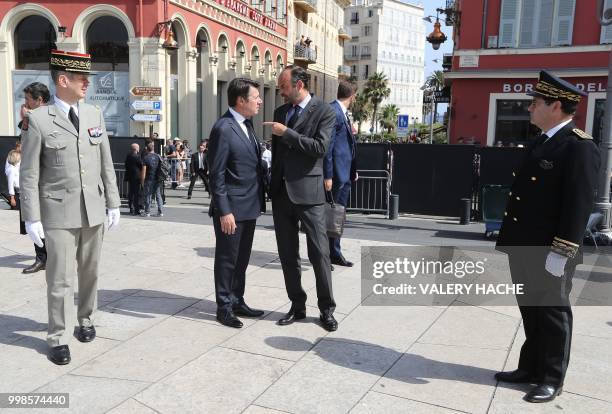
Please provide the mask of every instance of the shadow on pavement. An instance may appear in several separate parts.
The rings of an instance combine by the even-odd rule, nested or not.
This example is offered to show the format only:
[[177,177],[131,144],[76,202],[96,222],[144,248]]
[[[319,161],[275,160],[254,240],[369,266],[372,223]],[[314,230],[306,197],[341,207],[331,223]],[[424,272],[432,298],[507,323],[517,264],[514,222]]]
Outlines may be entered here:
[[22,269],[27,267],[31,264],[27,263],[23,263],[34,259],[36,257],[33,255],[30,256],[19,254],[11,255],[0,258],[0,267]]
[[39,332],[47,330],[47,324],[38,322],[28,318],[4,314],[0,314],[0,343],[8,345],[21,347],[34,350],[41,354],[46,354],[48,349],[46,341],[42,339],[20,333],[21,332]]
[[[439,379],[483,385],[496,386],[494,375],[497,371],[483,368],[434,360],[422,356],[409,353],[403,353],[390,348],[371,343],[342,338],[327,338],[323,340],[328,343],[341,343],[336,349],[332,349],[328,346],[317,346],[321,343],[312,342],[299,338],[278,336],[266,338],[265,342],[270,346],[277,349],[293,351],[308,351],[314,348],[314,354],[327,362],[346,368],[378,376],[380,375],[380,365],[372,362],[376,360],[395,361],[394,365],[402,358],[401,366],[407,368],[403,370],[390,369],[384,374],[384,378],[412,384],[428,384],[430,379]],[[372,351],[367,360],[355,359],[355,352],[350,352],[350,347],[369,347]],[[510,384],[498,383],[497,386],[516,389],[516,385]],[[526,390],[530,388],[530,384],[523,384]],[[482,352],[477,350],[473,352]]]

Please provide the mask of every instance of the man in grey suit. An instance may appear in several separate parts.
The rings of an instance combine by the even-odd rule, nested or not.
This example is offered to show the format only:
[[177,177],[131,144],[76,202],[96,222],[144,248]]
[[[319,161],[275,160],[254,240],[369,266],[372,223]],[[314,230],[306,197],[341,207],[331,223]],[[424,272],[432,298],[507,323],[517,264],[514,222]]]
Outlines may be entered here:
[[57,365],[67,365],[71,359],[68,344],[73,333],[74,309],[74,275],[78,276],[78,307],[77,316],[79,327],[76,331],[77,340],[90,343],[97,333],[93,324],[93,316],[97,301],[98,270],[107,208],[110,228],[118,225],[120,200],[117,187],[109,143],[101,110],[80,101],[85,97],[92,58],[86,54],[51,51],[51,75],[55,84],[56,94],[52,103],[31,112],[29,116],[29,127],[25,135],[20,173],[21,177],[22,211],[28,235],[39,247],[45,237],[48,254],[46,272],[49,324],[47,342],[50,348],[48,358]]
[[292,303],[291,309],[278,323],[284,326],[306,317],[306,294],[301,285],[301,269],[299,251],[298,223],[301,222],[306,231],[309,258],[315,273],[320,321],[327,331],[337,330],[337,322],[333,316],[335,305],[332,290],[329,244],[326,232],[324,209],[325,197],[324,188],[323,159],[327,151],[336,121],[336,115],[331,106],[319,98],[311,96],[308,89],[310,75],[301,67],[289,66],[282,71],[278,79],[278,86],[287,103],[276,109],[274,113],[274,122],[263,122],[272,127],[272,165],[271,194],[277,244],[288,295]]

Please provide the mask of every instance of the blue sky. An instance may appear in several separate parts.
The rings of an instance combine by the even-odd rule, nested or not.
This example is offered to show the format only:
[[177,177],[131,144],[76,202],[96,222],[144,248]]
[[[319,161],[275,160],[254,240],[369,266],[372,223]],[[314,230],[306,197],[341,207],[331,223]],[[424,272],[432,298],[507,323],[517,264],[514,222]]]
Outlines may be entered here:
[[[450,26],[446,27],[443,20],[446,15],[441,15],[441,31],[446,34],[448,38],[446,42],[442,43],[439,50],[435,51],[429,42],[425,41],[425,77],[435,70],[442,70],[441,65],[443,54],[447,53],[448,54],[452,53],[453,48],[452,35],[452,27]],[[436,8],[446,8],[446,0],[422,0],[420,1],[424,6],[426,15],[436,16]],[[426,36],[433,31],[433,23],[425,22],[426,26]],[[432,61],[434,59],[439,59],[440,63],[436,63]],[[417,1],[410,1],[410,3],[420,3]]]

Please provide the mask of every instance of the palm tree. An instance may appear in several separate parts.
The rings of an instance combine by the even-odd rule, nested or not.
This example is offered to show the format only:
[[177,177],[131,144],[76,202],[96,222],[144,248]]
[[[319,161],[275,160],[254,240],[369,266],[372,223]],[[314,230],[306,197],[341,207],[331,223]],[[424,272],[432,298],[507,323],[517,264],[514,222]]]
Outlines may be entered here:
[[386,129],[389,134],[392,130],[395,129],[400,110],[395,104],[388,104],[381,108],[381,118],[379,122],[381,127]]
[[425,87],[430,88],[438,91],[444,88],[444,72],[439,70],[431,73],[427,78],[425,82]]
[[351,112],[353,120],[357,123],[358,129],[358,133],[361,134],[361,126],[363,122],[367,121],[371,114],[371,106],[368,99],[367,95],[363,93],[359,93],[351,106]]
[[[442,90],[445,86],[444,76],[444,72],[439,70],[431,73],[427,78],[424,86],[431,91],[431,93]],[[435,108],[431,108],[431,104],[425,111],[425,115],[429,114],[433,109],[434,111],[432,115],[437,113],[437,101],[435,104]]]
[[391,91],[388,85],[388,80],[385,74],[381,72],[377,72],[368,78],[365,84],[363,92],[368,98],[373,107],[372,122],[373,127],[376,128],[376,118],[379,104],[386,98],[389,97]]

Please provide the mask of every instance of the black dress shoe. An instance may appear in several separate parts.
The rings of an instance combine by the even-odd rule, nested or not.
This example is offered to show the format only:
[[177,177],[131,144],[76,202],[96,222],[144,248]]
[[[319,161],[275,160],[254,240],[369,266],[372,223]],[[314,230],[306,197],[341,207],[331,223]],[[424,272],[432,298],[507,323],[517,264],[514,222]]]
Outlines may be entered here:
[[278,325],[282,326],[291,324],[297,320],[301,320],[306,318],[306,314],[305,310],[296,311],[296,310],[291,309],[285,316],[278,321]]
[[191,199],[191,195],[189,195],[188,194],[187,199]]
[[76,337],[79,341],[84,343],[93,341],[95,339],[96,335],[96,331],[94,326],[86,327],[82,326],[78,328]]
[[336,320],[331,313],[324,313],[320,314],[320,321],[324,329],[331,332],[336,331],[338,327],[338,324]]
[[40,260],[36,259],[36,260],[32,265],[28,267],[23,269],[22,272],[24,274],[29,274],[37,272],[45,269],[46,263]]
[[330,257],[332,265],[333,264],[335,264],[340,266],[351,267],[353,266],[353,263],[349,261],[348,261],[342,256],[338,256],[340,257]]
[[234,328],[242,328],[243,324],[235,315],[232,310],[218,310],[216,318],[218,322],[219,322],[223,325]]
[[234,307],[233,308],[234,314],[239,316],[252,317],[260,317],[264,315],[264,311],[260,310],[256,310],[251,308],[245,303],[244,302]]
[[528,372],[521,369],[516,370],[512,371],[499,372],[495,374],[495,379],[502,382],[513,383],[532,383],[537,382],[535,377]]
[[524,400],[529,402],[536,403],[548,402],[554,400],[557,396],[562,394],[562,386],[556,386],[549,384],[540,384],[532,390],[525,395]]
[[70,351],[68,345],[63,345],[50,348],[48,354],[48,359],[52,362],[58,365],[65,365],[71,363],[71,358]]

